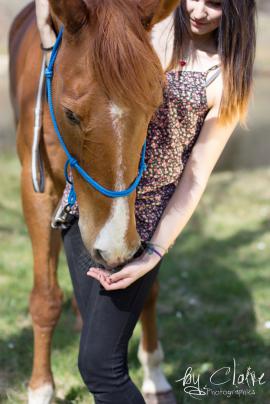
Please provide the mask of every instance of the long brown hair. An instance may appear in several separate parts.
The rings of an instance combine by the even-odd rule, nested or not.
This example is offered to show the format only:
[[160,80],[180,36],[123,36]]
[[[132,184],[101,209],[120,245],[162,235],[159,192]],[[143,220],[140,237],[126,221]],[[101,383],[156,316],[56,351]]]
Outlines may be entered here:
[[[215,37],[217,49],[221,60],[221,64],[223,79],[223,94],[220,107],[219,119],[222,124],[226,124],[236,117],[239,117],[241,123],[245,125],[247,109],[253,81],[253,68],[255,56],[256,40],[256,5],[255,0],[222,0],[222,15],[219,28],[213,33]],[[189,36],[187,25],[187,18],[183,1],[175,11],[174,20],[174,45],[172,58],[168,69],[176,67],[182,57],[182,51],[186,41]]]

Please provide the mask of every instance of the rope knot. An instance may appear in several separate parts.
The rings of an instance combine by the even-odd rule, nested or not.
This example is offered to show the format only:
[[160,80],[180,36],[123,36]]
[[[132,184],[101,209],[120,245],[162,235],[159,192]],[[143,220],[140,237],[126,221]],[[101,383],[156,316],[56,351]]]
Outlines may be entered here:
[[78,163],[76,159],[74,157],[70,157],[69,160],[69,164],[71,168],[75,167]]
[[51,78],[53,77],[53,70],[48,68],[48,66],[45,70],[45,77],[50,79]]

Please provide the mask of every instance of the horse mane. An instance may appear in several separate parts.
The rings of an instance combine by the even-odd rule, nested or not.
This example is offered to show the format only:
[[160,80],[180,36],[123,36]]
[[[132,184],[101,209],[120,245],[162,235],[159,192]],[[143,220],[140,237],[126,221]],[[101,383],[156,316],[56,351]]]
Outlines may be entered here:
[[[149,36],[142,24],[136,2],[124,0],[98,0],[93,7],[93,0],[86,0],[89,4],[95,27],[92,52],[90,56],[96,79],[103,85],[108,96],[110,98],[121,105],[136,105],[144,109],[150,107],[157,108],[161,101],[162,90],[165,78],[163,72],[160,62],[150,43]],[[161,91],[156,91],[158,87]]]

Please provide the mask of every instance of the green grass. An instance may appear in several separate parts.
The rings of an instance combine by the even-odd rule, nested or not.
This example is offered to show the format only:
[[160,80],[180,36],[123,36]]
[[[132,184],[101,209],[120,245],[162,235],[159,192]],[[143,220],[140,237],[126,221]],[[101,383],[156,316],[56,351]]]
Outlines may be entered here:
[[[196,212],[164,262],[159,275],[160,289],[158,304],[158,327],[165,354],[164,370],[173,388],[179,404],[197,402],[186,394],[177,380],[183,376],[188,366],[192,366],[194,370],[201,378],[201,386],[209,385],[209,373],[224,366],[232,366],[233,358],[237,360],[237,374],[251,366],[258,376],[264,371],[266,384],[256,387],[256,395],[247,397],[218,398],[204,397],[201,403],[251,403],[266,404],[270,402],[270,360],[268,356],[270,344],[270,330],[265,327],[265,322],[270,320],[270,296],[269,292],[270,264],[270,202],[270,169],[260,168],[251,172],[245,171],[214,173]],[[30,376],[32,364],[32,337],[31,319],[28,313],[28,299],[32,283],[32,261],[30,244],[21,211],[19,184],[19,164],[14,156],[0,157],[1,180],[0,197],[1,220],[0,225],[0,291],[1,295],[0,320],[0,403],[26,403],[26,384]],[[53,337],[52,365],[57,388],[57,403],[93,403],[83,384],[76,365],[79,340],[79,335],[74,329],[74,315],[71,308],[72,289],[64,258],[61,257],[59,272],[60,284],[64,292],[64,305],[62,315]],[[142,371],[136,356],[141,327],[138,323],[129,346],[129,363],[131,377],[140,388],[142,380]],[[230,383],[226,388],[232,390]]]

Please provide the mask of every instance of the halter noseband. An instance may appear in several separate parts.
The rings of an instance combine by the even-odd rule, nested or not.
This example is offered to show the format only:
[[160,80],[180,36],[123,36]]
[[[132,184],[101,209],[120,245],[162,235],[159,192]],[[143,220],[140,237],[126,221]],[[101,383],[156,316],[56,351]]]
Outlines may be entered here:
[[67,157],[64,169],[65,179],[71,184],[71,188],[68,199],[68,202],[71,207],[76,203],[76,194],[74,188],[73,182],[70,181],[68,173],[68,166],[75,168],[85,181],[94,187],[98,191],[104,195],[111,198],[122,197],[127,196],[135,190],[140,181],[144,171],[146,170],[145,158],[146,144],[146,140],[142,149],[138,174],[136,178],[127,190],[118,191],[108,190],[99,184],[81,167],[76,159],[70,154],[60,133],[57,123],[53,105],[52,94],[52,82],[54,70],[54,65],[58,52],[62,38],[63,31],[63,27],[61,27],[55,43],[53,47],[52,52],[48,66],[45,70],[48,103],[51,119],[56,133],[60,143]]

